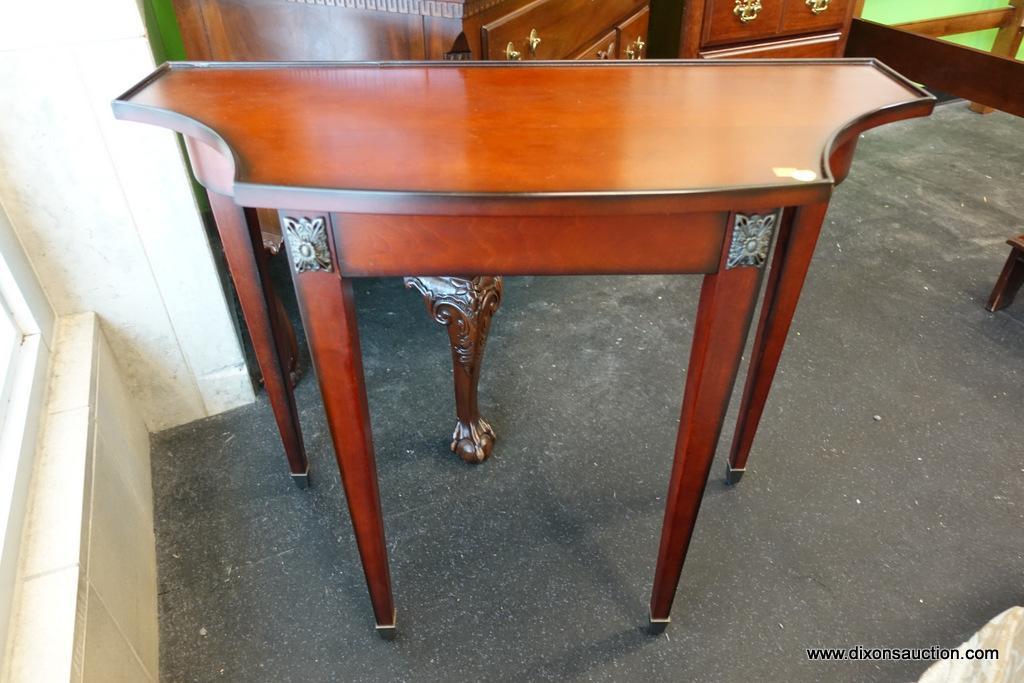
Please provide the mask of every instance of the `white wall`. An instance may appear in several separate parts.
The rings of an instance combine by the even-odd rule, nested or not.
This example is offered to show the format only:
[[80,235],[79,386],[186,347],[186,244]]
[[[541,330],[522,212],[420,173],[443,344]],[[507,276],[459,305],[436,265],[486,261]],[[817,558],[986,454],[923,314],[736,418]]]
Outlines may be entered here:
[[58,316],[94,310],[100,317],[127,386],[151,431],[183,423],[253,401],[252,388],[184,168],[184,161],[172,133],[139,124],[114,121],[109,101],[147,74],[154,65],[136,0],[64,0],[56,2],[0,2],[0,199]]
[[56,326],[56,317],[20,244],[1,205],[0,208],[0,300],[7,307],[23,336],[22,343],[7,367],[6,385],[9,389],[4,398],[6,405],[0,405],[3,415],[0,425],[0,644],[6,643],[18,568],[23,527],[26,515],[29,484],[33,467],[40,429]]
[[0,651],[0,680],[10,683],[34,683],[42,681],[68,681],[72,683],[144,682],[158,680],[157,577],[148,435],[135,404],[122,383],[118,368],[94,314],[86,313],[59,319],[43,429],[31,480],[15,601],[6,651]]

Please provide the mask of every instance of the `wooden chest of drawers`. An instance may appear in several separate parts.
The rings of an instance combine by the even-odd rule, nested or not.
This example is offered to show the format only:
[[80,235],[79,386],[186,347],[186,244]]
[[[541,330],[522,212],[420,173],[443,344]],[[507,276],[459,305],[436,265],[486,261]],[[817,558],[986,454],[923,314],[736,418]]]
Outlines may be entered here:
[[680,57],[691,58],[814,58],[842,56],[855,0],[687,0],[684,10],[680,41]]
[[174,0],[188,58],[196,60],[308,60],[563,59],[639,59],[646,55],[649,0]]

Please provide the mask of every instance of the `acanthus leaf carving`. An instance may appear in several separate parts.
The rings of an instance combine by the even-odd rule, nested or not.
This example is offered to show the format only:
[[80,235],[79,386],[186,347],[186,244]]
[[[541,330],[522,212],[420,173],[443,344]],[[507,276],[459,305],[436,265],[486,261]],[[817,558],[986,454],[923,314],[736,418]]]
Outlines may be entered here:
[[281,216],[284,237],[287,243],[289,256],[296,272],[319,271],[331,272],[333,270],[328,242],[326,218],[322,216],[314,217],[297,217]]
[[735,214],[730,246],[726,264],[726,269],[744,266],[760,268],[766,262],[777,222],[779,218],[780,212],[768,214]]
[[453,350],[459,364],[467,372],[471,371],[486,342],[491,317],[500,305],[503,291],[501,278],[488,276],[475,277],[471,279],[445,276],[441,277],[406,277],[404,281],[407,288],[415,289],[422,295],[430,315],[437,322],[448,327]]

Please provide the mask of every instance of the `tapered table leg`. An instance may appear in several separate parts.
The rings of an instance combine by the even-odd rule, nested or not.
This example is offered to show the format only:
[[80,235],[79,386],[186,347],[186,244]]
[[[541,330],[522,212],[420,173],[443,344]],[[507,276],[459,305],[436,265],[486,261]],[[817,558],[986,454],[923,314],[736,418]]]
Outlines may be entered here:
[[302,488],[308,484],[308,462],[302,438],[297,408],[291,384],[291,365],[293,356],[288,347],[288,330],[282,327],[280,304],[273,293],[269,277],[267,258],[254,212],[237,206],[230,197],[209,191],[212,210],[223,245],[228,266],[234,283],[284,448],[293,480]]
[[659,633],[667,625],[683,564],[695,523],[752,318],[764,263],[777,215],[736,216],[730,250],[723,257],[719,272],[705,277],[700,296],[679,427],[650,606],[651,630]]
[[737,483],[745,471],[749,454],[771,387],[827,209],[827,204],[818,204],[785,211],[764,295],[759,323],[752,351],[750,364],[730,453],[726,481],[731,484]]
[[449,448],[467,463],[480,464],[491,454],[496,436],[495,431],[480,414],[478,403],[478,387],[483,357],[492,317],[500,306],[503,290],[502,277],[482,276],[468,278],[446,277],[405,277],[405,285],[423,294],[428,311],[434,320],[446,326],[450,340],[453,367],[457,422]]
[[343,485],[379,633],[385,638],[394,635],[395,616],[369,415],[367,403],[352,281],[341,276],[330,243],[330,217],[326,215],[293,216],[282,213],[282,225],[303,321],[311,351]]

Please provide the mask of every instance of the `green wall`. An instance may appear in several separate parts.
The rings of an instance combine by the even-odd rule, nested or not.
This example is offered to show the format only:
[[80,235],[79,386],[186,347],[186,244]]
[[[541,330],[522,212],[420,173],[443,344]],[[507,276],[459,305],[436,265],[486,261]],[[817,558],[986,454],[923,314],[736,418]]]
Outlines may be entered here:
[[[866,0],[862,17],[880,23],[891,24],[943,16],[959,13],[1004,7],[1008,5],[1008,0]],[[950,41],[987,51],[991,49],[997,30],[990,30],[949,37]],[[1017,57],[1024,60],[1024,45]]]
[[[142,6],[148,39],[157,65],[165,61],[186,60],[184,47],[171,0],[142,0]],[[210,208],[208,198],[202,187],[194,177],[190,167],[188,171],[197,203],[201,211],[208,212]],[[178,135],[179,143],[183,152],[187,155],[182,137]]]
[[143,0],[142,5],[150,43],[157,63],[161,63],[165,61],[182,60],[186,58],[183,44],[173,7],[172,0]]

